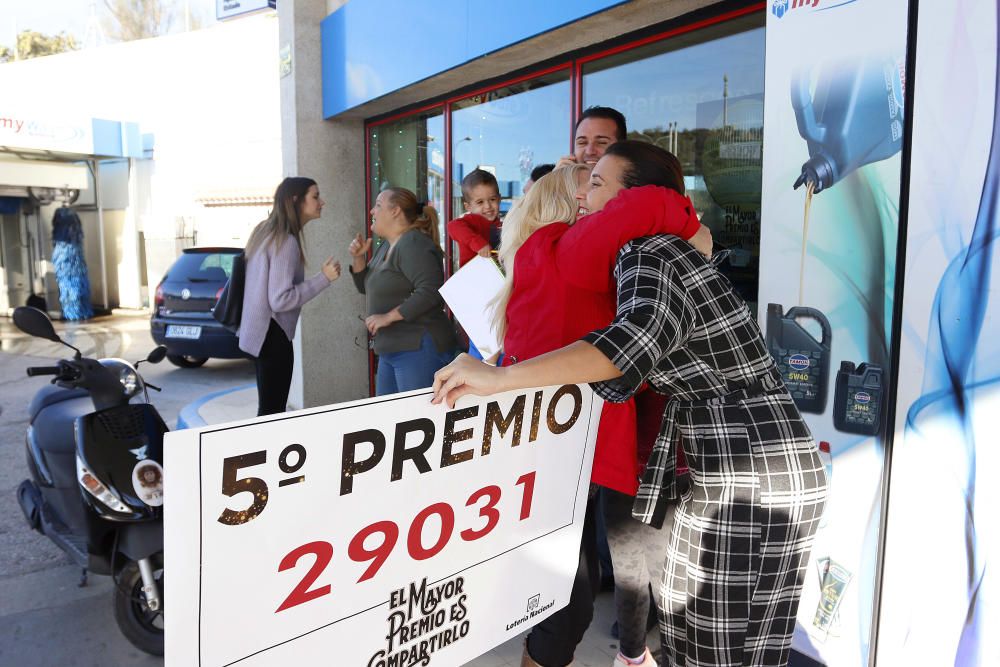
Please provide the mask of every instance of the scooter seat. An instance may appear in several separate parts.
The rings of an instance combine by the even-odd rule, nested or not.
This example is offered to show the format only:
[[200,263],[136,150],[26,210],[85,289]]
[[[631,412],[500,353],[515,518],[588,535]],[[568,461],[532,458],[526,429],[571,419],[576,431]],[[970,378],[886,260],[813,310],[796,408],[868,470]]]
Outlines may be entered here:
[[94,406],[87,392],[82,392],[83,396],[71,397],[53,403],[41,410],[33,421],[35,440],[39,448],[44,451],[59,454],[71,454],[75,452],[75,440],[74,427],[76,418],[94,412]]
[[89,393],[83,389],[65,389],[51,384],[45,386],[36,393],[29,405],[29,420],[33,423],[36,417],[41,410],[51,405],[67,400],[83,397],[88,397]]

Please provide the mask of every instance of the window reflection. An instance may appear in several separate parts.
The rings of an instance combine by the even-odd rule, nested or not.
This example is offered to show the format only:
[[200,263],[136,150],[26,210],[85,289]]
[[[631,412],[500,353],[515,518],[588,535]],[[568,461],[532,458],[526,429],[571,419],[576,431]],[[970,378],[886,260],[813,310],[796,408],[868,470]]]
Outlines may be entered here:
[[502,199],[501,212],[508,210],[512,199],[521,195],[523,185],[535,165],[554,161],[568,152],[571,95],[568,69],[465,99],[452,104],[453,187],[452,216],[463,214],[460,183],[463,177],[477,167],[490,171],[498,180]]
[[369,206],[373,205],[378,193],[388,187],[402,187],[413,191],[419,200],[430,202],[441,214],[440,237],[445,244],[444,172],[445,148],[443,111],[437,109],[369,128],[370,172],[369,188],[371,199]]
[[757,297],[759,247],[764,74],[764,16],[752,15],[587,63],[583,68],[583,106],[601,105],[615,107],[627,117],[630,139],[649,141],[675,153],[683,165],[686,187],[704,224],[711,228],[716,241],[734,251],[723,269],[752,308]]

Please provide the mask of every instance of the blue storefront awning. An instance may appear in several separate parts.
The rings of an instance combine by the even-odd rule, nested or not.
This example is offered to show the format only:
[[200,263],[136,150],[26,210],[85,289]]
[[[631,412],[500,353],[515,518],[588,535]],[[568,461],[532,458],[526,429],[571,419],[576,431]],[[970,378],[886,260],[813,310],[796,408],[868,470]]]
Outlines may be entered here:
[[498,3],[485,3],[475,0],[351,0],[321,22],[323,114],[328,118],[394,91],[514,44],[624,3],[629,0],[579,0],[547,3],[534,0],[510,0]]

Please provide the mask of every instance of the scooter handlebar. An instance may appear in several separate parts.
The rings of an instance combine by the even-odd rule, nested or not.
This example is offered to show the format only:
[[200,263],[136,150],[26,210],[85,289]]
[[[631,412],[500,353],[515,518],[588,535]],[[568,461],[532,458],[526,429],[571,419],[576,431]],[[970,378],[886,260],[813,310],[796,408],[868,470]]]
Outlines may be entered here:
[[43,367],[29,367],[25,370],[28,376],[55,375],[60,375],[62,371],[60,367],[56,366],[45,366]]

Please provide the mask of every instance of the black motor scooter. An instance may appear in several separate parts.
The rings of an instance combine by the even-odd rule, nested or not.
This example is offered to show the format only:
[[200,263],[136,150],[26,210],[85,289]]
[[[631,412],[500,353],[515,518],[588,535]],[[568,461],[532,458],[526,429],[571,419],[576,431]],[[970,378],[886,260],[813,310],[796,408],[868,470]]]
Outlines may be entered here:
[[[126,638],[136,647],[151,654],[163,655],[163,494],[162,443],[167,428],[155,407],[148,402],[148,389],[160,389],[143,381],[133,365],[120,359],[89,359],[59,337],[47,315],[36,308],[18,307],[13,314],[14,325],[27,334],[66,345],[76,352],[71,359],[59,360],[56,366],[27,368],[28,376],[52,375],[52,386],[42,388],[29,403],[30,422],[26,435],[27,459],[32,479],[23,481],[17,489],[18,499],[29,525],[51,539],[82,568],[80,586],[85,585],[88,572],[114,576],[116,583],[114,597],[115,620]],[[156,364],[165,357],[166,348],[159,346],[144,361]]]

